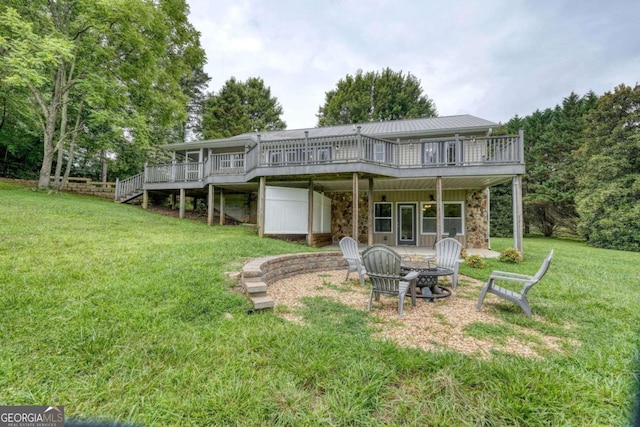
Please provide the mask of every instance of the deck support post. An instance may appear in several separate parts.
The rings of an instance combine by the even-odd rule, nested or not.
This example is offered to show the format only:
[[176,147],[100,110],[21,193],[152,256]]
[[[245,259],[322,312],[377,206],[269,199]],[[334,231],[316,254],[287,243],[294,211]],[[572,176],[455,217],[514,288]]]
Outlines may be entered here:
[[438,176],[436,179],[436,242],[442,239],[443,233],[443,222],[444,212],[442,196],[442,177]]
[[220,204],[219,215],[220,213],[219,224],[221,225],[225,225],[225,195],[222,189],[220,189]]
[[266,177],[262,176],[260,178],[258,198],[257,218],[258,226],[258,233],[259,237],[264,237],[265,215],[265,209],[266,187]]
[[175,210],[176,208],[176,194],[174,193],[173,192],[170,196],[170,204],[171,210]]
[[180,188],[180,197],[179,214],[179,218],[182,219],[185,217],[185,205],[186,191],[184,188]]
[[314,188],[313,179],[309,180],[308,201],[308,223],[307,242],[308,246],[312,246],[314,238],[313,233],[313,213],[314,203],[313,199],[314,193]]
[[213,184],[209,184],[208,187],[207,211],[208,215],[207,218],[207,222],[208,226],[212,226],[213,222],[214,214],[214,197],[215,189]]
[[357,241],[359,236],[358,217],[359,217],[358,210],[359,198],[358,177],[358,173],[353,173],[352,182],[352,238]]
[[147,190],[143,190],[143,194],[142,207],[144,210],[148,209],[148,201],[149,197],[148,192]]
[[522,193],[522,175],[517,175],[513,177],[512,189],[513,209],[513,236],[514,248],[520,252],[521,260],[523,257],[523,216]]
[[373,228],[374,206],[374,182],[373,178],[369,178],[368,183],[368,207],[367,230],[368,228],[367,235],[367,242],[368,246],[372,246],[374,242],[373,239]]

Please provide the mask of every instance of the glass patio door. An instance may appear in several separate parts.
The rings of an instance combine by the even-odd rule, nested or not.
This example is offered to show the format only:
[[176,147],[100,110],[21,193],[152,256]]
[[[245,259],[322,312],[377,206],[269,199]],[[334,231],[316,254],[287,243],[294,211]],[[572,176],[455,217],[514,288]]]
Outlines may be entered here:
[[397,245],[416,245],[416,209],[415,204],[398,204],[398,220],[397,241]]

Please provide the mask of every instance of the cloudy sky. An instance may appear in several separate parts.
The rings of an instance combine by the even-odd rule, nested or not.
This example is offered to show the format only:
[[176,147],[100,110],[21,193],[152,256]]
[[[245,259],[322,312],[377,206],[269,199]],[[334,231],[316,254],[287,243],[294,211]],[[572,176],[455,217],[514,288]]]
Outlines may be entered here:
[[522,0],[343,0],[187,0],[191,10],[190,21],[201,33],[201,42],[209,60],[205,70],[211,78],[209,90],[218,91],[231,76],[243,81],[250,77],[261,77],[282,106],[288,129],[316,127],[318,108],[324,104],[325,92],[334,89],[340,79],[358,71],[379,71],[386,67],[416,76],[421,82],[423,93],[435,101],[439,116],[469,114],[498,122],[506,122],[515,115],[525,116],[536,110],[555,106],[573,91],[581,95],[591,90],[600,95],[620,84],[634,85],[640,81],[640,0],[582,1]]

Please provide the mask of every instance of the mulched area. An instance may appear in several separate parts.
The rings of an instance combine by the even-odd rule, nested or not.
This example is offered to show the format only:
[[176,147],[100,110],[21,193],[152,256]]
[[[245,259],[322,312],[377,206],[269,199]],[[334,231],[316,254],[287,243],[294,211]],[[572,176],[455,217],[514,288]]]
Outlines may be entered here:
[[[434,302],[418,299],[416,307],[412,306],[409,297],[405,300],[403,318],[398,319],[397,298],[382,296],[380,302],[373,301],[371,323],[377,331],[376,336],[381,339],[391,340],[402,346],[418,348],[429,351],[440,350],[453,350],[483,358],[490,358],[495,352],[506,353],[526,357],[545,357],[576,345],[565,338],[545,335],[536,330],[507,323],[495,314],[498,304],[511,304],[492,295],[488,295],[480,312],[476,311],[477,298],[483,283],[465,276],[461,276],[457,288],[450,297],[438,299]],[[359,310],[366,310],[370,288],[361,286],[356,278],[345,281],[345,271],[330,271],[293,276],[269,285],[268,292],[276,301],[275,311],[283,318],[304,324],[304,319],[295,312],[304,304],[302,298],[317,296],[329,298]],[[533,315],[536,322],[545,322],[544,318]]]

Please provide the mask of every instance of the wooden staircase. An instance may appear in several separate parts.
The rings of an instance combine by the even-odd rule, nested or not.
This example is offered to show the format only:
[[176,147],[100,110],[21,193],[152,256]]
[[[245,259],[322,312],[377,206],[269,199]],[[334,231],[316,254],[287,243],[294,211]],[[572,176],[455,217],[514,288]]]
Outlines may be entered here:
[[143,194],[144,173],[141,173],[122,180],[116,180],[115,195],[115,202],[120,203],[127,203],[139,197]]

